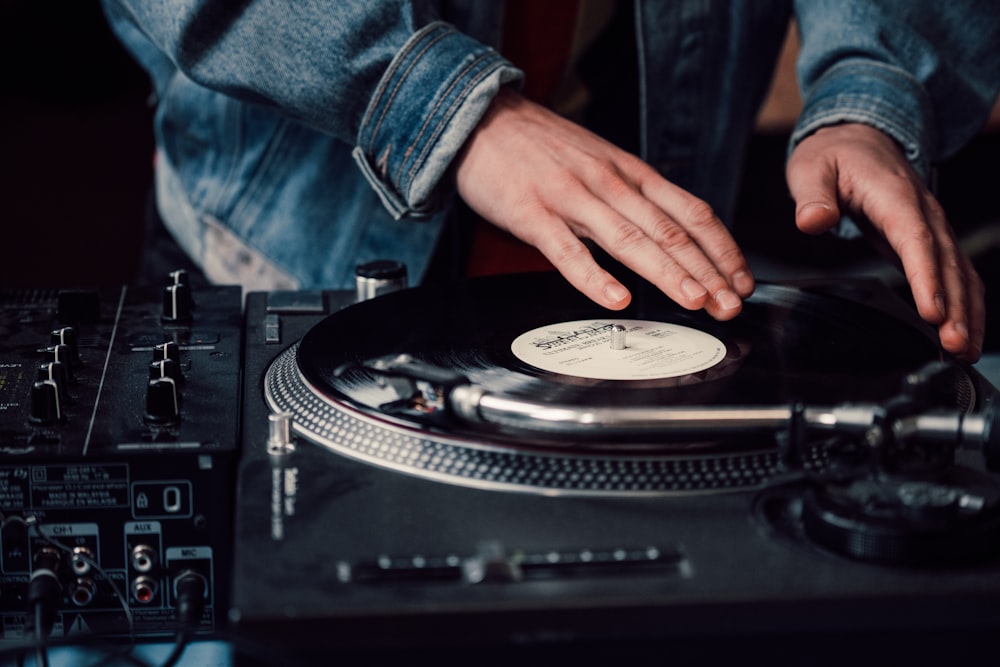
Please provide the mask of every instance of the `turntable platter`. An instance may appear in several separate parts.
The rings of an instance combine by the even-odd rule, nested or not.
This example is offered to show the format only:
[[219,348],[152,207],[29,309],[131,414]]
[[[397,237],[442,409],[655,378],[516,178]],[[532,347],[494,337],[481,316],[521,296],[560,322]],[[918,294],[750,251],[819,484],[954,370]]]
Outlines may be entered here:
[[[941,355],[933,338],[880,285],[852,286],[847,296],[825,287],[761,285],[735,320],[719,323],[703,313],[685,311],[656,291],[641,291],[627,309],[618,313],[600,309],[553,273],[480,278],[444,287],[408,289],[347,307],[315,325],[296,346],[281,354],[267,374],[265,394],[272,410],[292,413],[297,432],[342,454],[418,474],[478,485],[550,490],[644,491],[709,490],[756,485],[776,468],[773,439],[714,439],[710,442],[645,442],[598,454],[576,443],[510,429],[403,416],[384,409],[397,397],[392,386],[364,367],[373,360],[400,354],[458,374],[490,392],[564,404],[589,406],[788,405],[791,401],[825,405],[854,401],[879,402],[897,393],[905,374]],[[611,326],[627,322],[631,337],[640,328],[670,340],[645,356],[654,359],[653,370],[608,377],[605,372],[567,370],[518,349],[517,342],[544,347],[568,337],[578,349],[570,359],[605,349]],[[608,482],[607,466],[622,468]]]

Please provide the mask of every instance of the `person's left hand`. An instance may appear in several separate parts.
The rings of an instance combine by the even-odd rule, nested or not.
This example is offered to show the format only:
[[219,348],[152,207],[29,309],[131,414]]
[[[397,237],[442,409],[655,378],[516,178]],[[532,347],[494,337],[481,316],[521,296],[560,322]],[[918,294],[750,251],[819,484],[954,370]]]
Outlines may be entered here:
[[849,213],[861,213],[883,235],[900,259],[920,316],[937,327],[942,348],[964,360],[974,363],[981,355],[985,326],[984,286],[968,257],[959,246],[941,206],[906,159],[900,146],[886,134],[864,124],[842,124],[822,128],[799,143],[787,163],[786,178],[796,205],[796,224],[802,232],[817,234],[827,231],[841,219],[841,206]]

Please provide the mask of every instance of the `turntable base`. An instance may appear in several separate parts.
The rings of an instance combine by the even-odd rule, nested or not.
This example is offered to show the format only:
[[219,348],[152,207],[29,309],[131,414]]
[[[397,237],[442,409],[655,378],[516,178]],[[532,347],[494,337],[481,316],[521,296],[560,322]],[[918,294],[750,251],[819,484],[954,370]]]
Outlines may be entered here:
[[[974,564],[910,567],[859,562],[787,533],[752,511],[761,482],[732,489],[659,489],[650,493],[589,493],[547,485],[517,488],[507,478],[493,484],[471,483],[461,475],[388,462],[371,448],[383,436],[419,451],[393,460],[420,460],[422,448],[452,447],[468,456],[504,456],[532,461],[547,459],[621,460],[626,468],[641,459],[661,459],[668,468],[682,461],[734,455],[728,441],[694,452],[672,446],[645,453],[554,449],[530,433],[522,442],[505,432],[491,439],[394,414],[386,416],[336,386],[342,354],[385,355],[364,345],[338,345],[334,332],[357,331],[355,319],[376,306],[340,308],[350,303],[348,294],[315,293],[291,306],[269,294],[250,294],[247,304],[247,382],[244,455],[240,466],[232,620],[240,636],[275,655],[305,662],[334,657],[386,663],[415,658],[494,665],[514,659],[538,664],[562,657],[584,662],[759,658],[811,664],[874,664],[894,658],[920,663],[975,655],[1000,628],[1000,559],[989,557]],[[320,402],[313,424],[296,417],[294,447],[268,453],[268,419],[272,408],[299,410],[295,402]],[[820,309],[819,320],[834,317],[850,328],[869,311],[894,312],[868,284],[846,288],[851,303],[830,314]],[[334,355],[294,381],[321,388],[320,399],[275,386],[293,381],[296,355],[317,340],[320,331]],[[936,352],[920,330],[900,323],[905,333],[886,363],[920,365]],[[780,395],[823,391],[815,376],[789,367],[783,379],[765,390]],[[844,303],[841,287],[824,287],[811,291],[779,287],[791,304]],[[503,358],[531,391],[541,382],[563,383],[566,393],[579,397],[579,383],[539,375]],[[975,405],[994,400],[995,390],[969,370]],[[674,394],[675,386],[631,386],[638,393]],[[741,362],[751,381],[764,377],[748,355]],[[446,356],[470,362],[449,338]],[[754,350],[783,349],[764,338]],[[420,330],[403,335],[407,345],[422,338]],[[766,484],[779,482],[783,473],[773,468]],[[819,361],[785,356],[790,365]],[[728,343],[736,336],[724,329],[717,334]],[[774,455],[767,442],[755,449]],[[768,323],[767,332],[789,331]]]

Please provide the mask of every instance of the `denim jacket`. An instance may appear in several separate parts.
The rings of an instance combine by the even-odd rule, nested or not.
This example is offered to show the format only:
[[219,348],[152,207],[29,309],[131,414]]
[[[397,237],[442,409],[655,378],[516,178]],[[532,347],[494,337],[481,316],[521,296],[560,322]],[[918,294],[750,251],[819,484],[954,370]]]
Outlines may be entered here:
[[[151,76],[158,105],[155,118],[158,205],[165,222],[182,246],[213,280],[258,288],[351,287],[356,263],[388,257],[406,262],[412,280],[425,272],[453,192],[449,165],[501,86],[518,83],[523,74],[497,51],[504,3],[469,0],[250,0],[238,3],[208,0],[102,0],[113,29]],[[623,117],[621,123],[638,123],[641,156],[670,180],[709,202],[725,221],[731,214],[748,139],[793,10],[801,36],[799,74],[805,107],[792,136],[793,144],[824,125],[853,120],[873,125],[897,139],[920,172],[957,149],[983,126],[1000,81],[1000,11],[993,0],[634,0],[639,76],[639,119]]]

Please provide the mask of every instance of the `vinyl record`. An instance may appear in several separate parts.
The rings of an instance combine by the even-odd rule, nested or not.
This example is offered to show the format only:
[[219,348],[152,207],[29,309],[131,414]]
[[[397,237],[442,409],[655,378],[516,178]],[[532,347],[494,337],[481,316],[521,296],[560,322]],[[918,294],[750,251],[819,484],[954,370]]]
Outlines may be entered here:
[[[941,354],[929,331],[910,317],[881,285],[854,285],[849,289],[760,285],[737,318],[720,323],[702,312],[687,312],[654,289],[635,290],[632,305],[620,312],[604,310],[573,289],[556,273],[479,278],[447,286],[409,289],[350,306],[317,324],[300,342],[297,361],[302,376],[325,398],[391,421],[400,419],[383,408],[399,398],[392,387],[361,367],[375,360],[401,354],[458,373],[489,392],[553,403],[589,406],[785,405],[795,401],[814,405],[882,401],[898,392],[904,375]],[[445,429],[450,435],[495,438],[522,446],[553,444],[548,438],[495,429],[460,422],[425,422],[414,419],[416,429]],[[637,359],[633,368],[617,372],[614,353],[607,352],[612,326],[625,322],[626,353]],[[550,363],[544,354],[561,345],[575,350]]]

